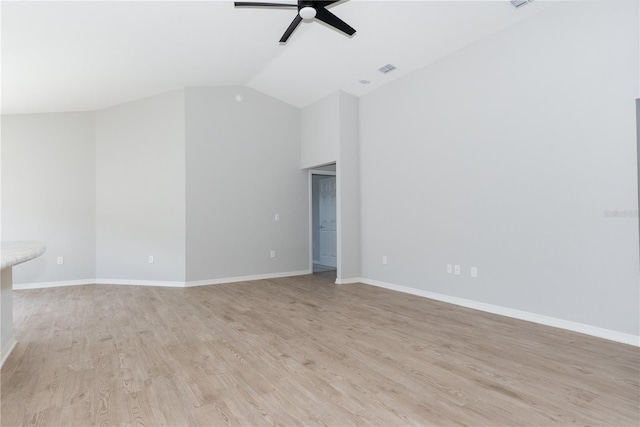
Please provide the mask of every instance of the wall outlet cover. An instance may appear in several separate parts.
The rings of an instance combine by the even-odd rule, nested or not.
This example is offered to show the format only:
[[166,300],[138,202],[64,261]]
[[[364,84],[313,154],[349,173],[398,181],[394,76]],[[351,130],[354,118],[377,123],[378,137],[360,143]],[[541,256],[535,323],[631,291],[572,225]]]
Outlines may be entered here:
[[478,268],[474,266],[472,268],[471,266],[470,273],[471,277],[476,278],[478,277]]

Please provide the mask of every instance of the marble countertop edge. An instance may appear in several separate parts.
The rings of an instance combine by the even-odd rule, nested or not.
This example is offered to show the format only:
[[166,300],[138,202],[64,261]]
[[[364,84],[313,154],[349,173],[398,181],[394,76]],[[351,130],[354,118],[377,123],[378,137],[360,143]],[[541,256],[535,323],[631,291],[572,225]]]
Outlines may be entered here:
[[0,255],[1,261],[0,268],[3,269],[14,266],[38,257],[46,251],[46,247],[42,242],[34,241],[8,241],[1,243]]

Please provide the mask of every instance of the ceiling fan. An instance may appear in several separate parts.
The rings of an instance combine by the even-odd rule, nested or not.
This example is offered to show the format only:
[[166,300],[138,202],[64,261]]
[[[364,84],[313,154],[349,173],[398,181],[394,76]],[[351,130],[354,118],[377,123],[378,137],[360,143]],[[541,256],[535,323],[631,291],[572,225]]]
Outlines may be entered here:
[[326,1],[312,1],[298,0],[297,4],[275,3],[253,2],[234,2],[235,7],[253,7],[276,8],[288,8],[297,9],[298,13],[280,40],[280,43],[286,43],[289,38],[303,19],[317,19],[329,25],[350,36],[357,31],[347,24],[325,8],[332,4],[337,3],[342,0]]

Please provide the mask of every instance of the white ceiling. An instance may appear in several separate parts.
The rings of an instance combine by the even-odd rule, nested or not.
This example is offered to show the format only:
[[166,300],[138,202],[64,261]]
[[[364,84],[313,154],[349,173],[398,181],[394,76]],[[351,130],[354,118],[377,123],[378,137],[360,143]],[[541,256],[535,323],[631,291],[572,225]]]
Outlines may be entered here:
[[[205,85],[246,85],[296,106],[303,107],[339,89],[360,96],[490,34],[512,25],[553,5],[548,2],[537,1],[516,10],[507,0],[490,1],[383,1],[349,0],[330,7],[333,12],[356,29],[357,33],[351,38],[318,22],[303,22],[285,46],[277,42],[295,15],[295,10],[234,8],[232,1],[60,2],[3,1],[1,12],[1,113],[25,113],[94,110],[183,87]],[[388,62],[399,68],[385,76],[376,70]],[[362,79],[371,80],[368,86],[357,82]],[[291,3],[295,0],[272,0]]]

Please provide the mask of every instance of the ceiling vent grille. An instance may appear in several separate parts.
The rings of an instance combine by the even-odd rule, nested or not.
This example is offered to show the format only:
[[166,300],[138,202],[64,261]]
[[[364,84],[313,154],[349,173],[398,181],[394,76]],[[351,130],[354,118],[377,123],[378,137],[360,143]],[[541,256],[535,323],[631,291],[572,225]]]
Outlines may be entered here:
[[395,66],[391,64],[387,64],[380,68],[379,69],[380,72],[384,74],[386,74],[396,69],[396,67]]
[[518,8],[523,6],[533,1],[534,0],[511,0],[511,4],[515,7]]

